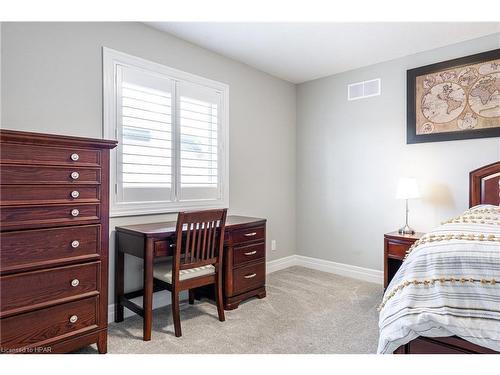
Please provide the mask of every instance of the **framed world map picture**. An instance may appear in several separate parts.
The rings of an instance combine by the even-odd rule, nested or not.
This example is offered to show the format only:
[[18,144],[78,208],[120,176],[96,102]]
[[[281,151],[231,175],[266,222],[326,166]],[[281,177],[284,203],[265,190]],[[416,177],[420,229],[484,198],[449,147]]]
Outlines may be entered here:
[[490,137],[500,137],[500,48],[491,51],[412,69],[407,71],[407,144],[416,143]]

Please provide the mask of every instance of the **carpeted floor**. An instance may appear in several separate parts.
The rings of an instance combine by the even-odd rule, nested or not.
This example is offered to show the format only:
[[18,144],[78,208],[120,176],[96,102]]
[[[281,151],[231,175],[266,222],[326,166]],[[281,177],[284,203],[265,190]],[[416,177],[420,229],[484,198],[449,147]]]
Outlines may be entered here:
[[[108,353],[241,353],[376,353],[378,330],[378,316],[376,308],[382,296],[383,288],[379,285],[300,267],[293,267],[268,275],[267,290],[267,297],[261,300],[252,299],[240,305],[238,309],[226,312],[226,322],[218,322],[215,306],[207,300],[197,301],[191,306],[186,303],[181,304],[181,320],[183,336],[177,339],[173,334],[170,305],[154,311],[152,340],[148,342],[142,341],[142,318],[135,316],[127,319],[123,322],[110,324],[109,330]],[[93,346],[78,351],[78,353],[95,353],[97,349]]]

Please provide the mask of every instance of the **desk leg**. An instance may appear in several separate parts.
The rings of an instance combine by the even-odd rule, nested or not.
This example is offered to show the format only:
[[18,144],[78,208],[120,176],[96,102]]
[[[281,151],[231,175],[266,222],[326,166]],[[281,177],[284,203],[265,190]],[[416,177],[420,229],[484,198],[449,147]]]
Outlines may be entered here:
[[115,256],[115,322],[122,322],[124,319],[124,308],[121,303],[121,299],[124,293],[124,261],[125,253],[121,252],[118,240],[118,236],[117,234],[115,249],[116,247]]
[[147,238],[144,248],[144,286],[143,307],[144,311],[143,332],[143,341],[151,341],[152,323],[152,312],[153,290],[153,241]]

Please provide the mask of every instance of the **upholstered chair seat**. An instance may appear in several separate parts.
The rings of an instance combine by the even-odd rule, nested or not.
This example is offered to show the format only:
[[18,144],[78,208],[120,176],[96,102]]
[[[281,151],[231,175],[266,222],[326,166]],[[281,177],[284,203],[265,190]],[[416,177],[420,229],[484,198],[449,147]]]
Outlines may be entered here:
[[[207,265],[199,267],[184,270],[180,270],[179,275],[179,280],[181,281],[202,276],[210,275],[215,273],[215,267],[212,265]],[[162,262],[154,265],[153,276],[155,278],[170,284],[172,284],[172,264],[171,260],[166,262]]]

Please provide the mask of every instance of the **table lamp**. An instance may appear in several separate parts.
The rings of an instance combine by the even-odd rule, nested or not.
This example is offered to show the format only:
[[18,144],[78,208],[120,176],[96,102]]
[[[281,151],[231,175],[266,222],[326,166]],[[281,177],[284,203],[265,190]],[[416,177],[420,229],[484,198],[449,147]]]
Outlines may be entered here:
[[406,203],[406,218],[405,225],[399,229],[398,233],[408,235],[413,234],[416,232],[408,225],[408,215],[409,211],[408,206],[408,200],[411,199],[419,198],[420,194],[416,179],[414,178],[400,178],[398,184],[397,188],[396,199],[405,199]]

